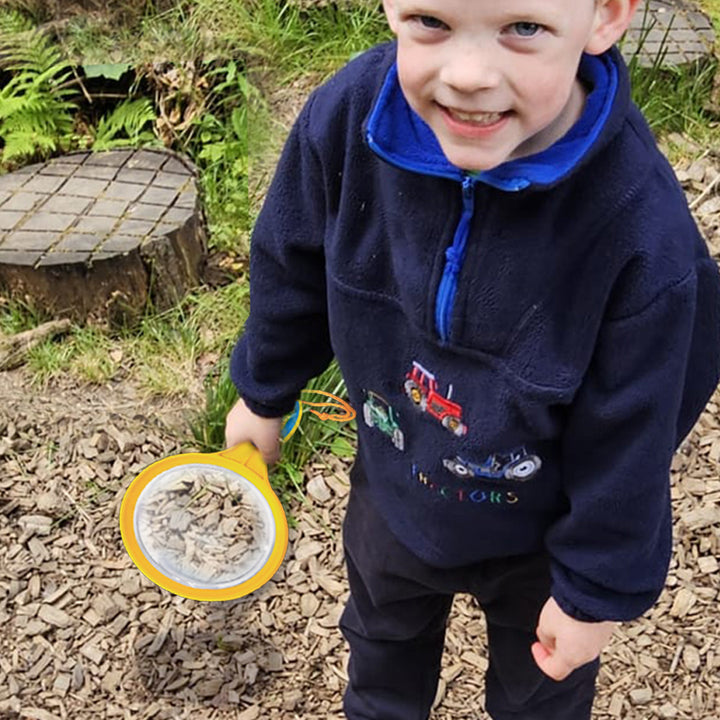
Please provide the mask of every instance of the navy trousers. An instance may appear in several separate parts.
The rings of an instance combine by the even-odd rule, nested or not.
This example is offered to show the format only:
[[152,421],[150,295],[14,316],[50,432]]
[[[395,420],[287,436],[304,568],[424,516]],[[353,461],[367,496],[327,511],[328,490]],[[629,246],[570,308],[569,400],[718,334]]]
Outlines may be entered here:
[[426,565],[398,541],[374,508],[368,496],[366,479],[358,461],[351,472],[352,486],[343,531],[346,563],[351,594],[340,620],[340,628],[350,646],[349,683],[344,696],[344,710],[348,720],[427,720],[437,688],[446,625],[454,593],[472,593],[485,614],[487,623],[489,666],[486,675],[486,710],[494,720],[589,720],[599,664],[597,660],[578,669],[561,683],[546,677],[536,665],[530,651],[540,611],[549,596],[550,580],[547,557],[538,555],[493,559],[462,568],[440,569]]

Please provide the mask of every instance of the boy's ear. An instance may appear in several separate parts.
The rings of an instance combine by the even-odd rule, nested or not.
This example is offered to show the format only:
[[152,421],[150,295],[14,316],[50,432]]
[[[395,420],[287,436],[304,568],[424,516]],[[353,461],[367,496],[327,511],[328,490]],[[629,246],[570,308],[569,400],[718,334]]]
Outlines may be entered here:
[[397,33],[397,23],[394,3],[393,0],[382,0],[384,11],[388,21],[389,26],[393,33]]
[[619,40],[629,25],[641,0],[596,0],[595,19],[590,38],[585,48],[588,54],[598,55],[604,52]]

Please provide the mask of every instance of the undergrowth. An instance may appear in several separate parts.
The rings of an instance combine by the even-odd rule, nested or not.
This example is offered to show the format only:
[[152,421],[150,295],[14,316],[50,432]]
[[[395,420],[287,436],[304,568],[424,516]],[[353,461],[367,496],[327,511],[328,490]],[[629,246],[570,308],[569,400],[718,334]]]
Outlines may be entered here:
[[635,51],[627,62],[633,99],[647,120],[651,128],[660,139],[672,133],[680,133],[698,145],[704,147],[720,146],[720,117],[717,110],[710,109],[710,100],[713,90],[713,82],[719,68],[717,58],[710,57],[681,66],[668,65],[664,62],[667,51],[667,41],[672,25],[668,29],[658,52],[653,58],[650,66],[641,62],[642,53],[647,37],[655,25],[646,7],[644,11],[641,34]]
[[[352,455],[355,442],[356,422],[340,423],[331,419],[320,419],[310,412],[305,411],[295,433],[283,442],[280,461],[270,469],[272,486],[281,493],[290,493],[294,490],[300,490],[302,485],[302,470],[310,461],[323,462],[324,454],[329,452],[339,457],[348,457]],[[205,383],[205,406],[190,421],[190,428],[196,444],[204,451],[216,451],[224,447],[225,416],[239,397],[229,375],[227,360],[225,356],[212,373],[207,376]],[[300,398],[321,400],[323,396],[312,392],[318,390],[329,393],[347,401],[347,393],[337,362],[333,361],[324,373],[310,381]]]
[[70,63],[48,38],[34,28],[32,22],[18,11],[0,11],[0,54],[3,58],[3,70],[11,76],[0,90],[0,140],[2,144],[2,164],[8,164],[35,156],[46,156],[55,151],[68,150],[72,143],[76,91],[73,87],[73,76]]

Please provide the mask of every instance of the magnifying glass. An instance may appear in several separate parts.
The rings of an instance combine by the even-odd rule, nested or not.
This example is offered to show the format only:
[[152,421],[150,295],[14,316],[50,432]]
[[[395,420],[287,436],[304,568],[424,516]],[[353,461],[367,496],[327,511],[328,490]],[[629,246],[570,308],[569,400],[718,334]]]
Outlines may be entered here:
[[[215,453],[184,453],[159,460],[144,469],[131,483],[122,501],[119,520],[123,542],[130,557],[141,572],[154,583],[175,594],[192,599],[217,601],[235,599],[253,592],[270,580],[284,559],[288,542],[288,525],[284,510],[269,482],[267,467],[259,451],[250,443],[243,444]],[[298,401],[281,428],[281,438],[284,443],[295,433],[302,417],[302,402]],[[342,415],[330,415],[343,421],[354,417],[354,412],[345,401],[336,398],[329,406],[337,408],[341,404]]]
[[189,453],[172,456],[153,463],[136,477],[126,492],[120,511],[120,529],[126,549],[139,570],[154,583],[175,594],[198,600],[229,600],[249,594],[270,580],[284,559],[288,541],[288,527],[284,510],[269,483],[267,468],[258,450],[248,442],[224,451],[210,454]]

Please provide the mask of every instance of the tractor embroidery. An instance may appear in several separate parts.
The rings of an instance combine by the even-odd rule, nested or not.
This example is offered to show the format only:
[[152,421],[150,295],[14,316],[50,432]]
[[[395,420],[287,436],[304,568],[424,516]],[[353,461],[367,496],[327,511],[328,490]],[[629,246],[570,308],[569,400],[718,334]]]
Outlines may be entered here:
[[459,455],[452,459],[443,459],[443,465],[451,472],[459,478],[469,478],[504,479],[525,482],[534,476],[540,469],[542,465],[541,459],[537,455],[528,454],[525,448],[521,447],[506,453],[500,453],[492,454],[480,463],[476,463],[466,460]]
[[398,417],[396,412],[389,404],[385,398],[371,391],[367,391],[365,400],[363,404],[363,418],[367,426],[371,428],[376,427],[382,432],[390,437],[394,446],[400,451],[404,451],[404,436],[399,426]]
[[468,428],[462,421],[462,407],[451,400],[452,390],[452,385],[448,385],[447,396],[438,391],[437,379],[433,374],[417,362],[413,361],[412,370],[406,374],[404,389],[406,394],[419,410],[437,419],[442,425],[456,436],[461,437],[467,433]]

